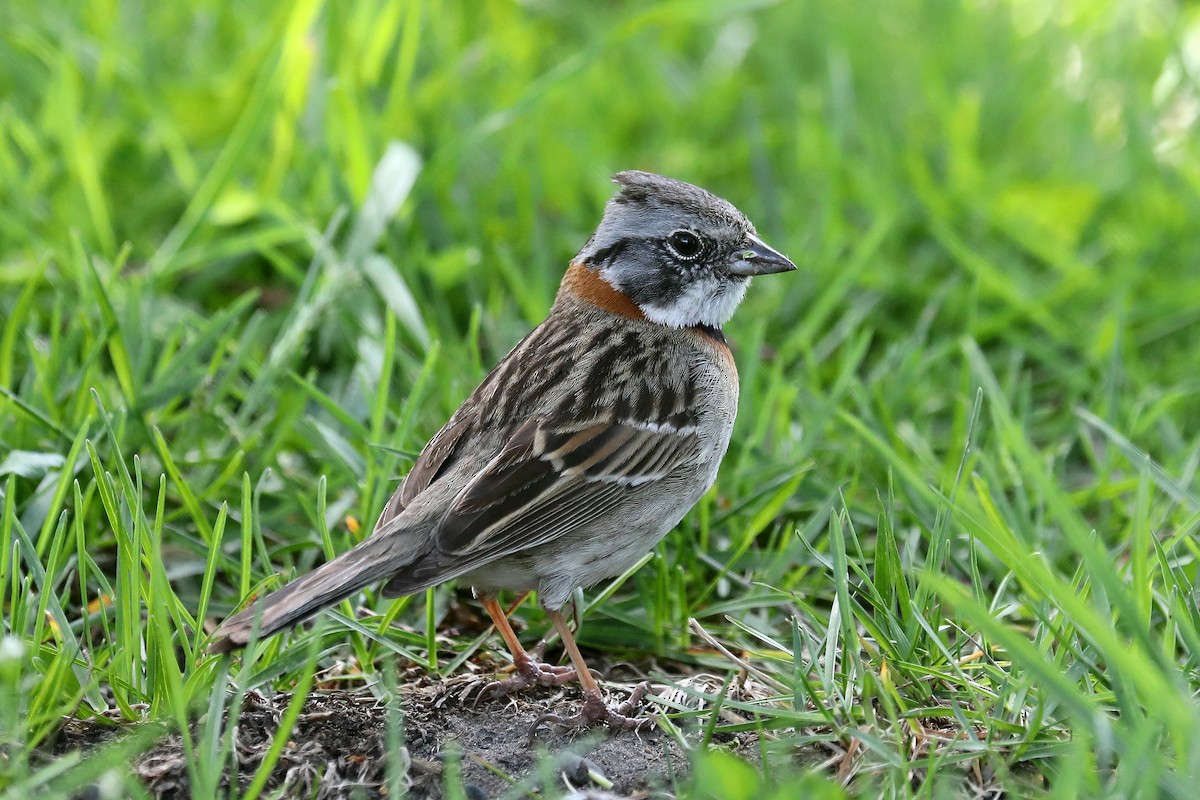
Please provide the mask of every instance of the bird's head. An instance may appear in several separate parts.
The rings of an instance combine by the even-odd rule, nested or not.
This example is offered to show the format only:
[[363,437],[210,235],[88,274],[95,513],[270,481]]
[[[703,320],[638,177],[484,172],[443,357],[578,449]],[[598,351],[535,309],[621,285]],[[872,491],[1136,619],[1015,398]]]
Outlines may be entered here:
[[627,296],[650,321],[677,328],[703,325],[719,328],[727,322],[743,298],[751,277],[796,269],[792,261],[760,240],[752,223],[734,205],[697,186],[642,171],[622,171],[613,177],[621,189],[607,204],[602,221],[574,261],[594,271],[612,287]]

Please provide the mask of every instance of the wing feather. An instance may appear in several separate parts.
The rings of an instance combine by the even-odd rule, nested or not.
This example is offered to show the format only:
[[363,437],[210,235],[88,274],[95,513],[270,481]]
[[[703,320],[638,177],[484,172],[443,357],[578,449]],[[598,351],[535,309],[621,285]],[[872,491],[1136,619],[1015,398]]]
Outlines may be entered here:
[[567,533],[603,511],[624,492],[648,482],[660,481],[694,457],[699,445],[694,428],[611,420],[568,423],[535,418],[520,426],[503,449],[460,493],[438,525],[437,538],[440,551],[478,564],[545,543]]
[[471,413],[454,416],[426,445],[403,480],[385,506],[376,524],[374,532],[379,533],[401,514],[417,495],[426,490],[453,462],[456,451],[475,421]]

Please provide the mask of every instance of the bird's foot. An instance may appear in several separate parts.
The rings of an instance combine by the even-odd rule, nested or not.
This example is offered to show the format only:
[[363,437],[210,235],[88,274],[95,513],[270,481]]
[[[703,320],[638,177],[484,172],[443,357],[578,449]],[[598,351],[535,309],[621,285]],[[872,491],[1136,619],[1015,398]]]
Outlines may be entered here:
[[605,704],[599,692],[586,692],[583,705],[579,713],[565,718],[556,714],[544,714],[536,720],[530,732],[531,741],[543,724],[557,728],[565,729],[580,727],[589,727],[602,724],[614,730],[646,731],[653,727],[655,722],[652,717],[633,717],[628,715],[634,712],[649,691],[649,684],[644,682],[635,687],[628,700],[613,708]]
[[553,665],[537,660],[531,659],[517,665],[516,674],[512,677],[494,682],[491,687],[491,696],[498,697],[534,686],[560,686],[578,678],[578,676],[573,666],[561,666]]
[[497,699],[534,686],[558,687],[577,679],[578,675],[573,666],[559,666],[547,664],[535,659],[532,658],[515,663],[516,674],[509,678],[490,682],[480,690],[477,700],[488,699]]

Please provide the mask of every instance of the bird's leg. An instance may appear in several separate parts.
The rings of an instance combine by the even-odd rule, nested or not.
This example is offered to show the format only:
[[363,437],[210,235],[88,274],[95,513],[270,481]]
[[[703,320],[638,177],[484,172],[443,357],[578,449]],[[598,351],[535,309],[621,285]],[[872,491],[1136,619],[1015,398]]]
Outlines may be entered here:
[[566,727],[589,726],[602,723],[616,730],[645,730],[653,726],[654,720],[646,717],[640,718],[626,716],[634,711],[649,690],[649,685],[644,682],[637,686],[627,701],[614,708],[605,704],[599,688],[584,660],[565,619],[559,611],[548,611],[552,623],[559,634],[580,678],[584,696],[584,703],[579,713],[567,719],[555,714],[545,714],[536,721],[530,733],[531,737],[543,723]]
[[557,666],[546,664],[532,657],[521,644],[507,617],[506,613],[495,598],[484,598],[481,603],[490,617],[512,655],[516,672],[513,677],[491,683],[480,695],[495,698],[533,686],[560,686],[576,678],[576,669],[572,666]]

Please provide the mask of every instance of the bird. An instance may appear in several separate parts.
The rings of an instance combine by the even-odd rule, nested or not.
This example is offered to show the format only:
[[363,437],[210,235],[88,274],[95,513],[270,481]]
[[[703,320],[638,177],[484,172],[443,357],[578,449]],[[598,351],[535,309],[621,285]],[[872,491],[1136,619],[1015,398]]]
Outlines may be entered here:
[[[514,675],[491,683],[496,696],[538,685],[560,686],[578,677],[584,698],[580,712],[566,719],[548,714],[543,719],[566,726],[606,725],[613,729],[640,729],[644,720],[626,715],[642,699],[644,688],[619,707],[607,706],[562,611],[577,590],[628,571],[672,529],[713,485],[731,438],[739,397],[738,371],[723,329],[743,299],[752,277],[796,270],[792,261],[764,242],[749,219],[731,203],[693,184],[647,172],[629,169],[613,176],[618,189],[606,204],[597,228],[569,263],[548,315],[503,358],[426,445],[384,508],[371,534],[356,546],[234,614],[215,630],[209,652],[224,653],[285,629],[371,585],[383,582],[384,597],[410,595],[453,579],[470,586],[513,656]],[[534,592],[570,658],[571,666],[551,666],[523,647],[497,598],[501,591]]]

